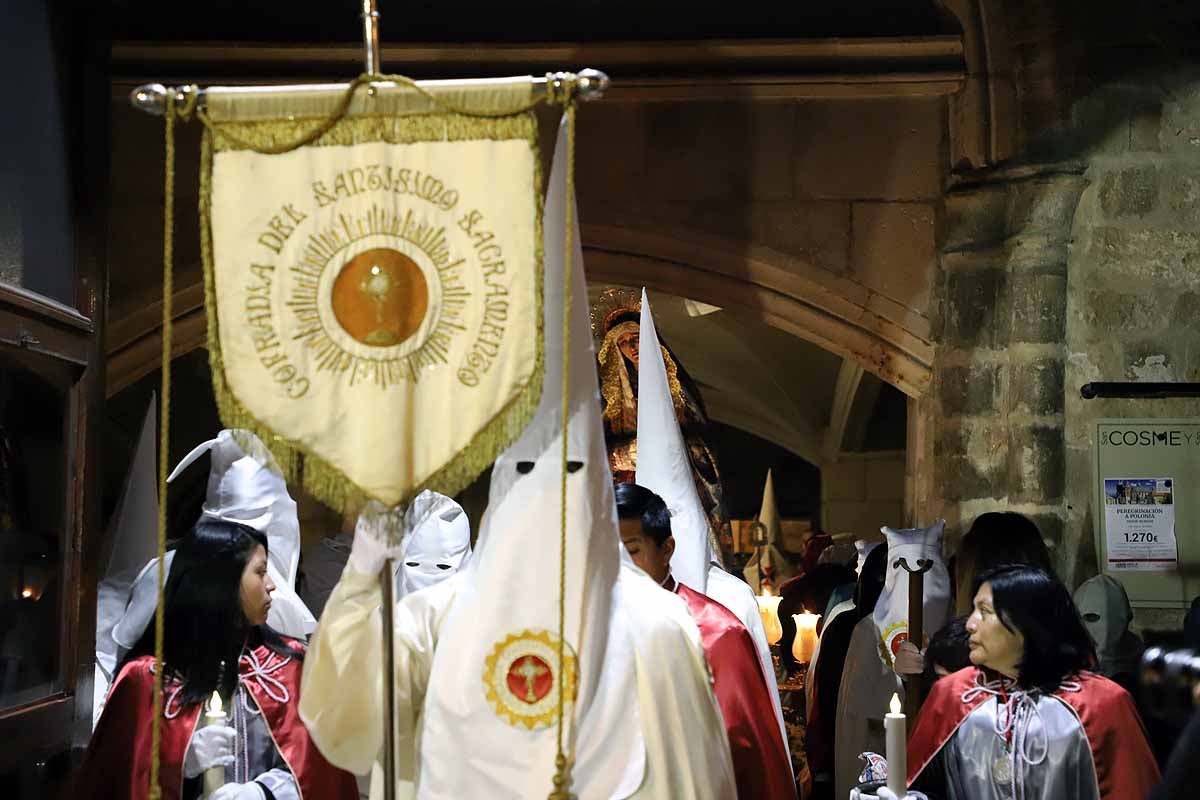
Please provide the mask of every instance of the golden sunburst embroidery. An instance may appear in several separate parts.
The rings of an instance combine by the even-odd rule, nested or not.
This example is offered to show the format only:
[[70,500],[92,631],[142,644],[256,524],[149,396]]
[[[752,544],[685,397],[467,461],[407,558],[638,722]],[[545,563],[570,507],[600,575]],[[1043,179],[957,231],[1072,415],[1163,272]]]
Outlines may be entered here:
[[[522,726],[530,730],[546,728],[555,723],[558,713],[558,690],[559,636],[543,629],[527,629],[507,636],[495,645],[485,661],[483,678],[487,699],[499,717],[515,727]],[[564,665],[563,684],[565,705],[573,704],[576,696],[577,678],[575,653],[569,645],[564,645],[563,659]]]

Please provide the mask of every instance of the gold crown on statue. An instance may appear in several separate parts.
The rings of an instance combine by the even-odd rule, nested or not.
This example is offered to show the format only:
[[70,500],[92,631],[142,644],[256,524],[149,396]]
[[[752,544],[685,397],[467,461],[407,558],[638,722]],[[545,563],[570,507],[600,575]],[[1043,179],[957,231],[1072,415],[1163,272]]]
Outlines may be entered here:
[[641,295],[640,291],[627,287],[610,286],[605,288],[591,307],[590,316],[593,335],[599,341],[619,322],[626,320],[639,321],[641,309]]

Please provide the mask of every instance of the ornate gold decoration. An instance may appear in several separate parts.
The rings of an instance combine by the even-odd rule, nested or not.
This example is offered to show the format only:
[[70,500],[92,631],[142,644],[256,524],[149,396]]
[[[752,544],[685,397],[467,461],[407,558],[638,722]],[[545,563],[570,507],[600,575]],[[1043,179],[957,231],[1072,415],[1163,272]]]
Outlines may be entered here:
[[542,629],[528,629],[507,636],[495,645],[485,661],[483,677],[487,698],[497,715],[514,727],[522,726],[530,730],[548,728],[556,722],[559,712],[559,676],[556,671],[559,660],[559,646],[563,649],[564,673],[561,677],[566,707],[574,702],[577,684],[576,661],[573,649],[552,632]]
[[590,310],[591,327],[594,338],[598,340],[603,339],[618,319],[624,317],[636,322],[640,314],[641,306],[640,291],[627,287],[606,287]]
[[891,624],[882,632],[879,644],[880,648],[880,654],[886,664],[893,663],[902,642],[908,640],[908,620],[901,620]]

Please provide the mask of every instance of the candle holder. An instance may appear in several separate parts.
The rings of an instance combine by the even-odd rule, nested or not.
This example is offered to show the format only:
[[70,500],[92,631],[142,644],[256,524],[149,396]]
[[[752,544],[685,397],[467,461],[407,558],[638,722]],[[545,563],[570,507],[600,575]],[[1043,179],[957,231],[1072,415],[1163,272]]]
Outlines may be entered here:
[[764,594],[756,596],[762,621],[769,645],[774,646],[782,639],[782,628],[778,613],[778,607],[782,598],[777,595]]
[[818,639],[816,628],[820,615],[804,611],[800,614],[792,615],[796,627],[796,631],[792,647],[792,654],[798,664],[807,665],[811,660],[816,648]]

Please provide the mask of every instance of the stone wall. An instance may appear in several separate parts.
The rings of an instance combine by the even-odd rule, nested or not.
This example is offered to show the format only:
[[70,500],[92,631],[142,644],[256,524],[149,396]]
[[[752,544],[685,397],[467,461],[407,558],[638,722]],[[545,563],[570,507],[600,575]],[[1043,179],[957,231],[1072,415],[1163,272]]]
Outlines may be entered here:
[[[930,508],[947,516],[954,538],[977,514],[997,508],[1029,513],[1043,529],[1063,579],[1073,586],[1097,572],[1093,461],[1095,421],[1103,417],[1195,417],[1200,410],[1200,400],[1083,400],[1079,387],[1090,381],[1200,381],[1200,75],[1159,74],[1102,86],[1072,104],[1070,125],[1037,150],[1057,158],[1039,161],[1028,154],[1024,163],[955,178],[946,196],[933,321],[937,348],[933,394],[921,404],[922,421],[932,441]],[[1177,625],[1178,613],[1138,610],[1139,626]]]
[[752,249],[765,260],[802,274],[826,273],[840,291],[880,316],[925,335],[935,248],[935,215],[943,171],[945,103],[941,98],[794,101],[769,103],[601,104],[580,109],[580,152],[612,152],[617,158],[580,158],[578,180],[582,221],[701,241],[719,251],[745,252]]
[[857,538],[876,540],[880,538],[879,527],[884,524],[896,527],[904,525],[905,483],[905,452],[880,452],[861,454],[842,454],[835,460],[828,461],[823,466],[821,480],[821,528],[831,534],[850,532]]
[[941,514],[949,524],[948,542],[954,542],[978,513],[1000,509],[1020,510],[1036,520],[1061,562],[1066,511],[1063,467],[1065,326],[1070,222],[1084,183],[1081,164],[1060,163],[1008,168],[960,177],[947,193],[937,283],[938,309],[934,321],[937,346],[933,392],[921,405],[932,446],[932,496],[926,509],[916,508],[916,522],[926,524]]
[[[1095,420],[1105,417],[1196,417],[1200,411],[1200,399],[1082,399],[1078,388],[1089,381],[1200,381],[1200,76],[1168,77],[1160,81],[1108,87],[1089,101],[1105,107],[1110,115],[1104,136],[1098,137],[1088,159],[1087,181],[1074,222],[1067,305],[1065,409],[1066,413],[1065,474],[1068,507],[1067,534],[1073,545],[1077,577],[1096,573],[1096,535],[1097,531],[1093,461]],[[1139,623],[1152,627],[1178,624],[1178,614],[1138,610]]]

